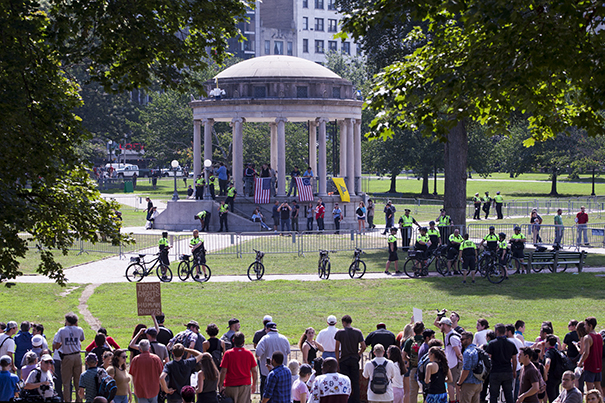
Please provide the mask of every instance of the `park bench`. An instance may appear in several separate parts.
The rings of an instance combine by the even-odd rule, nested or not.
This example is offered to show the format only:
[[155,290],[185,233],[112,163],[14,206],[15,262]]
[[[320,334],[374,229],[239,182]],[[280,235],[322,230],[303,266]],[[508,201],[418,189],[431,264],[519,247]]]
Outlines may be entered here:
[[525,260],[527,264],[533,271],[538,272],[545,270],[549,270],[552,272],[563,272],[572,265],[576,266],[579,272],[581,272],[587,255],[587,251],[543,251],[539,252],[533,251],[525,252]]

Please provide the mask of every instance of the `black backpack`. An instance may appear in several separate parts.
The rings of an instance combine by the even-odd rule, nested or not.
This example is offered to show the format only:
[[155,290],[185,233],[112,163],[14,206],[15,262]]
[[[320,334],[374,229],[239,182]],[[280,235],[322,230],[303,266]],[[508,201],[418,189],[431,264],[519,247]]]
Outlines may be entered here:
[[478,355],[478,361],[476,366],[472,370],[475,377],[482,382],[486,380],[490,373],[492,368],[491,358],[489,356],[483,349],[476,348]]
[[109,403],[115,398],[117,391],[117,385],[115,379],[108,375],[104,368],[98,368],[96,373],[95,382],[97,386],[97,396],[101,396],[106,398]]
[[370,384],[370,388],[373,393],[378,394],[385,394],[388,389],[389,380],[388,375],[386,370],[386,366],[388,361],[384,360],[386,361],[382,364],[378,365],[375,361],[371,361],[374,366],[374,370]]

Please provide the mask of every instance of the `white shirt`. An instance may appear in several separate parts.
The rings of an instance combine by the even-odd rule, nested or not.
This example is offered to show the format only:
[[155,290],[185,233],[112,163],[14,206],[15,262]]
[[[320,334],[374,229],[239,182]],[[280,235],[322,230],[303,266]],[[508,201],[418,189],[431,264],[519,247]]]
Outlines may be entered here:
[[[393,401],[393,379],[396,375],[395,372],[398,371],[395,365],[392,361],[388,360],[383,357],[377,357],[371,361],[367,361],[364,367],[363,377],[368,379],[368,386],[367,395],[368,401]],[[386,367],[387,375],[390,381],[387,387],[386,393],[382,394],[375,394],[371,389],[371,381],[373,376],[374,368],[375,368],[373,362],[381,366],[385,361],[387,362]]]
[[54,343],[62,343],[60,350],[64,354],[76,353],[81,351],[81,341],[85,340],[83,329],[77,326],[65,326],[58,331],[54,339]]
[[0,344],[2,344],[2,346],[0,349],[0,356],[7,355],[7,353],[15,353],[15,343],[13,339],[9,337],[6,333],[0,335]]
[[479,347],[487,343],[486,334],[488,333],[489,329],[485,329],[475,333],[473,341],[473,345],[474,344]]
[[271,358],[274,352],[279,351],[283,353],[286,358],[290,353],[290,345],[287,338],[276,331],[271,330],[266,335],[262,337],[257,346],[256,350],[256,354],[259,358],[259,364],[260,371],[263,376],[267,376],[269,372],[266,365],[266,359]]
[[461,340],[458,335],[454,335],[453,329],[446,335],[445,340],[445,352],[449,368],[457,367],[458,362],[458,358],[455,351],[454,347],[458,347],[460,353],[462,349],[461,346]]
[[333,325],[329,325],[328,327],[320,331],[315,340],[324,347],[324,351],[329,352],[335,352],[335,341],[334,337],[338,329]]
[[350,379],[345,375],[338,373],[329,373],[318,376],[313,384],[309,398],[309,403],[319,403],[321,397],[324,397],[334,395],[351,395],[351,386]]
[[[522,342],[518,339],[514,337],[510,337],[512,338],[506,338],[516,346],[518,351],[519,351],[524,347],[524,343]],[[521,370],[522,366],[522,365],[517,359],[517,364],[516,371],[517,371]]]
[[25,383],[28,384],[39,383],[36,379],[37,373],[40,372],[40,382],[44,382],[48,381],[50,384],[50,388],[43,392],[41,392],[40,388],[37,389],[40,394],[45,398],[50,398],[54,396],[54,384],[51,371],[44,372],[38,367],[30,372],[27,378]]
[[395,388],[403,388],[403,380],[404,376],[402,375],[400,370],[399,363],[394,362],[395,370],[395,374],[392,380],[392,386]]

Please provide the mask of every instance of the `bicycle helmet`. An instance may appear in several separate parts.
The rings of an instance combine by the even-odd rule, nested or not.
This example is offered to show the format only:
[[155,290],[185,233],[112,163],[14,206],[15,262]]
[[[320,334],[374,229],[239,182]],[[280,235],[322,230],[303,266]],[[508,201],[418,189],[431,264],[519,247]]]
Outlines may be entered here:
[[514,229],[515,231],[518,230],[520,231],[522,229],[518,226],[515,226]]
[[425,232],[428,231],[427,227],[421,227],[420,230],[421,232]]
[[435,224],[435,222],[434,221],[430,221],[429,224],[430,226],[434,226]]
[[491,230],[495,230],[495,227],[494,226],[490,226],[489,228],[490,232]]
[[502,232],[498,234],[500,238],[504,238],[502,239],[506,238],[506,234]]

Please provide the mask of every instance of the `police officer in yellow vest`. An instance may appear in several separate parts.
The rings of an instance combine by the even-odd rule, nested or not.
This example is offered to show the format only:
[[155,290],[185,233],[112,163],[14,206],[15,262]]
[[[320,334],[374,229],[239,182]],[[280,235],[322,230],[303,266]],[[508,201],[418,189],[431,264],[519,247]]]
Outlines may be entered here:
[[194,218],[199,220],[201,224],[201,231],[204,232],[209,232],[209,225],[211,217],[211,213],[208,211],[204,210],[195,215]]
[[225,201],[229,206],[229,211],[234,212],[234,200],[237,194],[237,192],[235,189],[233,182],[230,182],[229,186],[227,190],[227,197]]
[[226,232],[229,232],[227,219],[228,215],[229,207],[226,203],[224,199],[220,204],[219,208],[219,212],[220,228],[218,232],[222,232],[223,230],[223,224]]
[[455,274],[459,274],[456,268],[452,273],[452,263],[456,258],[460,248],[460,246],[464,239],[460,234],[458,229],[456,228],[453,234],[450,235],[449,240],[448,251],[447,256],[447,260],[448,271],[449,275]]
[[199,175],[195,182],[196,200],[203,200],[204,187],[205,183],[205,182],[201,175]]
[[390,234],[388,237],[388,249],[389,255],[388,259],[386,263],[385,274],[390,275],[389,268],[391,262],[394,262],[396,273],[394,274],[399,275],[402,273],[398,269],[397,241],[396,236],[397,232],[397,228],[392,227],[390,230]]
[[[526,236],[521,232],[521,228],[517,225],[514,229],[514,233],[511,237],[510,242],[512,254],[513,257],[518,259],[521,264],[523,264],[524,254],[524,247],[526,240]],[[516,262],[516,272],[518,273],[523,270],[519,266],[519,262]]]
[[409,249],[412,232],[412,227],[414,223],[419,228],[421,227],[414,218],[410,216],[410,209],[404,209],[404,215],[400,217],[398,222],[400,227],[402,238],[402,249],[405,250]]
[[495,207],[497,214],[497,219],[503,219],[502,209],[503,205],[503,198],[500,193],[500,191],[498,191],[494,199]]
[[159,241],[160,262],[163,264],[160,266],[162,273],[162,281],[167,279],[165,267],[164,265],[169,266],[170,264],[168,256],[168,252],[171,247],[168,240],[168,232],[162,232],[162,237]]
[[476,266],[477,256],[477,248],[474,242],[469,239],[469,234],[467,233],[463,235],[464,240],[460,246],[459,257],[463,262],[463,267],[462,267],[464,275],[463,283],[466,283],[466,278],[469,272],[472,272],[472,283],[475,283]]
[[427,234],[427,227],[421,227],[415,243],[414,248],[416,251],[417,257],[415,265],[418,268],[423,267],[428,256],[427,254],[430,243],[430,238]]
[[489,229],[489,233],[484,237],[479,246],[482,247],[485,241],[486,245],[486,248],[491,251],[493,252],[497,251],[499,238],[498,237],[495,233],[495,227],[490,225]]
[[475,193],[475,195],[472,200],[473,200],[474,206],[474,214],[473,219],[478,220],[480,220],[481,202],[482,202],[480,196],[479,198],[479,193]]
[[429,227],[427,231],[427,236],[429,237],[430,241],[429,252],[431,252],[439,246],[440,246],[442,242],[441,243],[440,231],[435,228],[435,224],[434,220],[429,222]]
[[214,175],[212,173],[209,177],[208,182],[208,186],[210,193],[211,198],[214,200],[215,200],[215,185],[216,179]]
[[485,192],[485,196],[483,200],[483,210],[485,213],[485,219],[488,219],[489,211],[490,213],[490,208],[492,203],[492,199],[489,195],[489,192]]
[[197,273],[193,273],[194,279],[196,275],[198,278],[200,274],[200,265],[204,273],[204,276],[206,276],[206,266],[205,268],[206,260],[205,255],[206,251],[204,245],[204,241],[201,237],[200,239],[198,230],[193,230],[193,237],[190,241],[189,247],[191,248],[195,264],[194,265],[197,269]]
[[440,234],[441,240],[444,242],[448,240],[451,231],[450,226],[454,224],[450,216],[446,214],[446,210],[441,208],[440,214],[436,219]]

